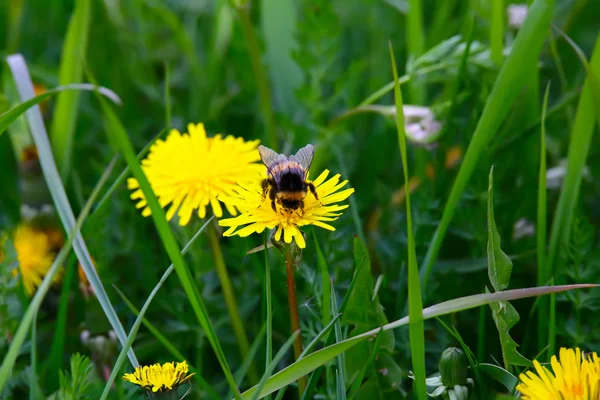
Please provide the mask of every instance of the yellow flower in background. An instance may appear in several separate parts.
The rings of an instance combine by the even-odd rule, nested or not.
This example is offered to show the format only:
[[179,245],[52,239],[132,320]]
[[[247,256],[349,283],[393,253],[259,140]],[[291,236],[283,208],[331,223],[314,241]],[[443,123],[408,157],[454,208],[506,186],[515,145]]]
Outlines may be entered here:
[[[32,295],[40,284],[43,278],[50,268],[54,260],[55,256],[50,238],[45,232],[26,225],[18,225],[15,231],[13,241],[19,265],[19,272],[25,289],[28,295]],[[59,279],[57,274],[57,280]]]
[[528,371],[520,375],[521,382],[516,389],[523,394],[522,398],[526,400],[600,400],[600,360],[595,352],[587,357],[583,355],[579,348],[573,349],[561,348],[559,353],[560,361],[554,355],[551,360],[552,372],[538,362],[534,360],[534,366],[537,374],[532,371]]
[[162,365],[157,363],[149,366],[138,366],[133,373],[128,373],[124,374],[123,379],[153,392],[175,390],[178,386],[188,382],[195,373],[188,374],[188,364],[184,361],[180,363],[168,362]]
[[[149,155],[142,162],[142,168],[162,208],[170,205],[167,214],[167,220],[171,220],[177,211],[180,226],[186,225],[191,219],[192,213],[197,210],[199,218],[205,218],[209,204],[215,216],[222,217],[223,211],[218,197],[232,195],[237,184],[247,184],[256,180],[264,170],[264,165],[255,162],[261,160],[257,151],[258,140],[247,142],[240,138],[218,135],[207,137],[203,124],[188,124],[188,133],[181,133],[173,129],[165,140],[158,139],[150,148]],[[149,207],[136,179],[130,177],[127,188],[134,190],[130,199],[138,200],[136,208],[143,208],[142,215],[148,217],[151,213]],[[236,215],[235,206],[225,204],[229,214]]]
[[260,233],[267,229],[277,228],[274,235],[275,241],[280,241],[282,237],[285,243],[291,243],[293,239],[301,249],[306,247],[304,236],[298,227],[313,225],[332,231],[336,229],[327,223],[338,219],[342,210],[347,209],[348,205],[335,204],[347,199],[355,190],[351,188],[338,191],[347,184],[347,180],[340,182],[340,174],[336,175],[327,180],[330,171],[326,170],[313,182],[319,200],[309,191],[304,199],[304,209],[286,210],[276,203],[276,210],[273,210],[269,196],[264,196],[260,181],[256,179],[254,183],[237,187],[234,195],[219,196],[219,199],[228,206],[236,207],[240,212],[240,216],[220,220],[219,225],[230,228],[224,234],[224,236],[238,235],[242,237],[248,236],[253,233]]

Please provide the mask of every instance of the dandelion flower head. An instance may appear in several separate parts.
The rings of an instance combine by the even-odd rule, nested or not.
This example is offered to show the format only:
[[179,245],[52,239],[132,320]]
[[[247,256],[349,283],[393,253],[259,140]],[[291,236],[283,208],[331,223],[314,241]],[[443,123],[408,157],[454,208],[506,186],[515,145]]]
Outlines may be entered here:
[[516,389],[522,394],[523,400],[600,400],[600,360],[595,352],[587,357],[583,355],[579,348],[573,349],[560,348],[559,359],[554,355],[551,360],[552,372],[535,360],[534,362],[535,372],[529,371],[520,375],[520,383]]
[[227,205],[235,207],[241,212],[240,216],[220,220],[219,225],[230,228],[224,232],[224,236],[238,235],[242,237],[248,236],[253,233],[261,233],[266,229],[275,229],[274,238],[277,242],[283,238],[284,242],[290,244],[293,239],[300,248],[306,248],[305,238],[299,228],[308,225],[313,225],[332,231],[336,229],[328,223],[337,219],[341,216],[341,211],[349,207],[348,205],[336,204],[345,200],[354,192],[353,188],[341,190],[348,182],[347,180],[340,182],[340,175],[337,174],[327,180],[330,171],[324,170],[313,182],[318,199],[309,190],[304,200],[304,209],[290,210],[283,208],[276,202],[274,211],[269,196],[264,196],[260,180],[250,184],[237,186],[233,195],[220,196],[220,200]]
[[153,392],[166,391],[176,389],[178,386],[188,382],[195,373],[188,374],[188,364],[184,361],[180,363],[167,362],[161,365],[159,363],[148,366],[138,366],[133,373],[128,373],[124,374],[123,379]]
[[[223,211],[217,196],[234,195],[234,187],[239,183],[247,183],[256,180],[265,167],[256,162],[260,160],[257,150],[258,140],[247,142],[240,138],[218,135],[208,138],[203,124],[189,124],[187,133],[181,133],[173,128],[165,140],[158,139],[150,148],[149,155],[142,162],[142,168],[162,208],[170,205],[166,217],[170,221],[177,211],[180,226],[188,224],[195,210],[200,218],[206,217],[208,204],[210,205],[215,216],[222,217]],[[131,177],[128,181],[128,188],[132,190],[131,199],[137,200],[136,208],[143,209],[142,216],[149,216],[151,212],[137,180]],[[232,216],[237,214],[234,205],[224,205]]]
[[27,225],[22,224],[17,226],[14,235],[13,241],[19,265],[18,273],[19,272],[26,292],[30,295],[34,293],[36,288],[40,285],[43,278],[51,267],[55,257],[52,247],[51,238],[43,231]]

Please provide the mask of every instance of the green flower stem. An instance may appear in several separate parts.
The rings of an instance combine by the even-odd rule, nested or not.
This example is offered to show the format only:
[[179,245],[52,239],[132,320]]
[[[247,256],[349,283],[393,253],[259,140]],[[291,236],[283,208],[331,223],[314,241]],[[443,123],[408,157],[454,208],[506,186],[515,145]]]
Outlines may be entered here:
[[246,7],[241,6],[236,8],[240,19],[250,55],[254,74],[259,94],[260,107],[266,132],[266,139],[270,147],[277,148],[277,139],[275,129],[272,104],[272,98],[265,68],[262,62],[260,48],[253,25],[251,21]]
[[[249,351],[249,343],[239,311],[230,278],[226,267],[217,232],[215,224],[211,224],[209,231],[209,238],[215,262],[215,266],[221,285],[226,304],[230,317],[236,339],[238,343],[242,360],[245,359]],[[258,383],[258,375],[253,363],[248,370],[249,377],[253,384]]]
[[[294,273],[296,268],[291,252],[290,245],[285,245],[286,261],[287,284],[288,288],[288,300],[290,315],[291,332],[295,332],[300,330],[299,317],[295,284]],[[294,342],[294,352],[295,360],[299,359],[303,351],[301,334],[299,334]],[[306,375],[297,381],[301,398],[305,390],[307,382],[306,379]]]

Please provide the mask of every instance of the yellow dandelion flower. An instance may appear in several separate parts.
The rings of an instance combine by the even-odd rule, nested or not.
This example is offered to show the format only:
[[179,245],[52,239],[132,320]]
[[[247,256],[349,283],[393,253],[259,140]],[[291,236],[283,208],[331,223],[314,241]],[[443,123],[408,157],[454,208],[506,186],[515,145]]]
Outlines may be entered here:
[[[173,128],[165,140],[157,140],[151,147],[148,157],[142,161],[142,168],[161,206],[165,207],[170,204],[166,217],[170,221],[178,210],[179,225],[185,225],[191,220],[192,214],[196,209],[200,218],[205,218],[209,203],[215,216],[220,218],[223,214],[222,208],[217,198],[221,195],[232,195],[234,187],[239,183],[255,181],[265,168],[256,162],[260,159],[257,150],[258,140],[247,142],[240,138],[218,135],[208,138],[203,124],[188,124],[188,133],[182,134]],[[142,215],[149,216],[151,212],[136,179],[130,177],[127,188],[134,190],[130,199],[138,200],[136,208],[143,208]],[[236,210],[232,205],[225,205],[231,215],[236,215]]]
[[283,236],[284,243],[291,243],[293,239],[301,249],[306,247],[304,236],[298,227],[313,225],[332,231],[336,229],[327,223],[338,219],[341,215],[340,211],[347,209],[348,205],[335,204],[347,199],[355,190],[351,188],[338,191],[347,184],[347,180],[340,182],[340,174],[336,175],[327,180],[330,171],[325,170],[313,182],[318,199],[309,191],[304,199],[304,209],[286,210],[276,203],[276,210],[273,210],[269,196],[264,196],[260,181],[256,181],[252,184],[239,186],[235,189],[236,193],[231,196],[220,196],[220,200],[227,205],[235,207],[241,212],[240,216],[220,220],[219,225],[230,228],[224,232],[224,236],[238,235],[242,237],[248,236],[253,233],[261,233],[266,229],[277,229],[274,234],[274,239],[279,242]]
[[133,373],[128,373],[124,374],[123,379],[153,392],[169,391],[177,388],[178,386],[188,382],[195,373],[188,374],[188,366],[186,361],[179,363],[167,362],[162,365],[158,363],[150,366],[138,366]]
[[528,371],[520,375],[521,382],[516,389],[523,394],[522,399],[529,400],[600,400],[600,360],[595,352],[589,356],[583,356],[579,348],[573,349],[561,348],[559,353],[560,361],[555,355],[551,359],[552,372],[535,360],[534,365],[537,374],[532,371]]
[[36,288],[40,285],[43,278],[50,268],[54,260],[55,256],[52,250],[52,244],[49,237],[45,232],[26,225],[18,225],[14,233],[14,245],[19,265],[18,271],[21,276],[25,290],[30,296],[34,293]]

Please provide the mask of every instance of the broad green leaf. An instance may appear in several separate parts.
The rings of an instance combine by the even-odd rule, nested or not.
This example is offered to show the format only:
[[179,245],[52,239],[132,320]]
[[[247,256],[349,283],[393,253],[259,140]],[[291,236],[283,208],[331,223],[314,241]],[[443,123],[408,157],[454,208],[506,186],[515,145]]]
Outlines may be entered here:
[[512,263],[509,257],[502,250],[500,246],[501,239],[497,229],[494,217],[493,190],[493,168],[492,166],[489,176],[488,197],[487,216],[488,238],[487,247],[488,273],[490,281],[495,291],[501,291],[507,289],[509,284],[512,268]]
[[271,79],[275,102],[279,110],[291,117],[299,109],[295,91],[303,84],[303,73],[291,55],[296,49],[296,5],[294,0],[261,0],[261,25],[266,51],[265,57]]
[[[423,320],[478,307],[495,302],[512,300],[577,289],[594,288],[600,286],[595,284],[578,284],[574,285],[548,286],[510,290],[494,293],[479,294],[454,299],[423,309]],[[374,338],[382,328],[377,328],[327,347],[313,353],[287,367],[268,379],[259,397],[259,399],[297,380],[318,368],[358,343],[369,338]],[[409,317],[407,316],[381,327],[386,331],[408,325]],[[242,394],[242,398],[251,399],[257,389],[256,385]]]
[[[497,230],[494,218],[493,195],[493,166],[489,175],[488,200],[488,241],[487,246],[488,268],[488,272],[490,280],[495,291],[499,292],[508,288],[512,267],[512,263],[509,257],[504,253],[500,247],[500,236]],[[519,320],[519,316],[517,312],[509,302],[490,303],[493,318],[500,336],[500,341],[504,363],[506,368],[510,365],[529,365],[530,362],[516,351],[517,345],[510,336],[509,331]]]
[[[62,50],[59,72],[59,81],[61,85],[79,83],[83,76],[83,68],[85,64],[88,40],[88,36],[93,4],[92,0],[75,0],[75,8],[68,27]],[[61,178],[64,180],[69,173],[75,133],[75,127],[79,104],[79,92],[70,92],[61,92],[58,96],[50,130],[50,138]]]
[[508,371],[496,365],[492,364],[484,363],[480,363],[477,367],[479,371],[483,371],[493,379],[505,386],[511,393],[518,383],[518,379],[512,374]]
[[[388,322],[382,306],[379,302],[378,296],[373,300],[375,282],[371,273],[371,264],[367,248],[359,238],[354,237],[354,251],[355,273],[353,279],[355,283],[352,290],[349,294],[346,310],[343,315],[342,324],[353,324],[354,328],[349,336],[354,336],[367,331],[377,326],[382,326]],[[349,350],[346,354],[346,384],[351,384],[363,368],[364,361],[368,359],[373,350],[371,343],[364,342]],[[382,332],[379,344],[380,348],[392,352],[394,348],[394,332]]]
[[[517,351],[517,344],[510,336],[509,331],[520,319],[519,315],[513,306],[507,302],[501,301],[501,302],[489,304],[492,311],[492,316],[499,334],[502,353],[505,367],[508,369],[510,365],[528,366],[532,363]],[[490,293],[489,292],[486,287],[486,293]]]

